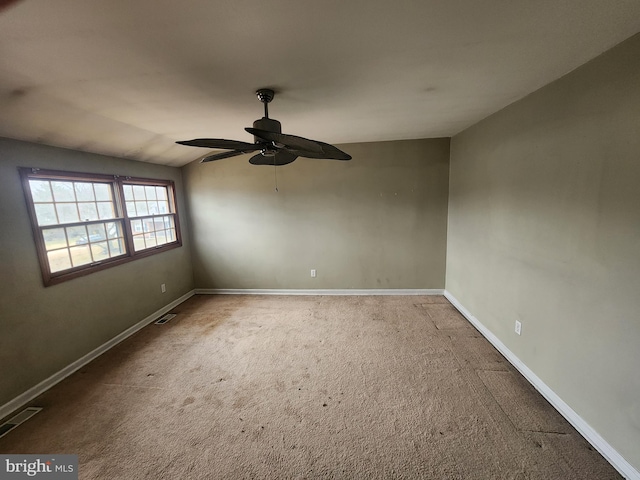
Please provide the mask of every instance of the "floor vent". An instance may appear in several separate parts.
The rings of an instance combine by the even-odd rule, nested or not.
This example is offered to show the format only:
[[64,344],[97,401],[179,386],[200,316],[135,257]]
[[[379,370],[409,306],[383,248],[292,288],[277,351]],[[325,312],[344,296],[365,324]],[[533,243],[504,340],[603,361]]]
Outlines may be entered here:
[[28,407],[5,422],[4,424],[0,425],[0,438],[2,437],[15,428],[26,421],[33,416],[43,409],[40,407]]
[[174,314],[168,313],[159,318],[156,322],[153,323],[158,324],[162,324],[166,323],[175,317],[176,317],[176,314]]

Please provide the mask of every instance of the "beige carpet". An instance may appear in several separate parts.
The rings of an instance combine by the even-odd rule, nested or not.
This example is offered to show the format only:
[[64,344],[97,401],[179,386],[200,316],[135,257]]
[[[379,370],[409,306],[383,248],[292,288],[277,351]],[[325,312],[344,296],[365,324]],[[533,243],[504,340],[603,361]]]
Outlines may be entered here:
[[612,479],[621,477],[506,361],[443,297],[409,296],[334,297],[196,296],[174,309],[178,316],[165,325],[150,325],[32,402],[45,410],[0,440],[1,453],[78,453],[81,479],[223,479],[328,478],[363,479],[385,478],[458,479]]

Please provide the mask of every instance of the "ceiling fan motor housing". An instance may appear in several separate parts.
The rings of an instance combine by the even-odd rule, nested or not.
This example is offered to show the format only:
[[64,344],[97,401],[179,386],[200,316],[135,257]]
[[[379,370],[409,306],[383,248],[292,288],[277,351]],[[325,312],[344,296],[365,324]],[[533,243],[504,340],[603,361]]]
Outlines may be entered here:
[[[275,133],[282,133],[281,124],[278,120],[264,117],[253,122],[253,128],[258,129],[264,130]],[[254,136],[254,142],[259,143],[264,142],[264,139]]]

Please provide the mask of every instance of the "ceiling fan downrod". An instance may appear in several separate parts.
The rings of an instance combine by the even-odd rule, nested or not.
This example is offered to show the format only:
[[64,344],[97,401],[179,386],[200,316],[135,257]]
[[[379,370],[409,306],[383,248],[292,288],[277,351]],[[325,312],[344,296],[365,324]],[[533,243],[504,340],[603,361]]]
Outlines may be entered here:
[[[273,90],[264,88],[256,91],[256,94],[259,99],[264,105],[264,115],[262,118],[258,119],[253,122],[253,128],[280,134],[282,131],[281,124],[278,120],[269,118],[268,113],[268,103],[272,101],[275,95]],[[273,142],[269,142],[270,146],[261,152],[263,156],[273,156],[276,151],[270,148]],[[254,141],[256,144],[265,143],[265,139],[254,135]]]
[[274,91],[270,89],[260,89],[255,92],[261,102],[264,104],[264,110],[265,112],[264,117],[269,119],[268,112],[268,105],[273,99],[275,95]]

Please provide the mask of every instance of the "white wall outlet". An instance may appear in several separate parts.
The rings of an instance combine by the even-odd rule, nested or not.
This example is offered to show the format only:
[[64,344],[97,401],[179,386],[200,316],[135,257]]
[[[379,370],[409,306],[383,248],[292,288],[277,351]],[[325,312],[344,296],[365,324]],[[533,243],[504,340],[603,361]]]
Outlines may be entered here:
[[521,335],[521,328],[522,326],[520,321],[516,320],[515,323],[515,332],[517,335]]
[[165,293],[166,291],[166,286],[163,282],[163,284],[161,284],[160,289],[161,289],[161,293]]
[[315,278],[316,276],[316,269],[311,269],[310,273],[312,278]]

